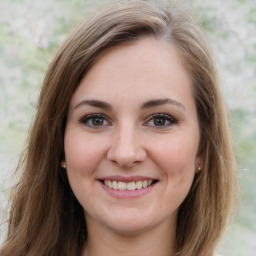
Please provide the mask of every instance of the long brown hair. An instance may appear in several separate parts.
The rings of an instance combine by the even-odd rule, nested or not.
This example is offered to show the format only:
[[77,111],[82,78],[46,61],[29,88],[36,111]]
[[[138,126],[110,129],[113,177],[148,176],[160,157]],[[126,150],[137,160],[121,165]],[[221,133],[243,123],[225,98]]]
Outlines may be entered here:
[[130,1],[121,1],[100,11],[80,25],[62,46],[50,66],[44,80],[40,94],[35,120],[30,130],[27,146],[22,156],[17,170],[21,172],[20,181],[14,189],[10,214],[7,238],[1,250],[0,255],[9,256],[58,256],[74,256],[81,255],[83,245],[86,240],[87,233],[83,209],[74,196],[68,182],[65,172],[59,165],[64,158],[64,149],[63,142],[67,112],[70,100],[79,83],[96,60],[106,51],[114,46],[133,41],[145,36],[150,35],[174,45],[178,51],[181,60],[190,76],[197,109],[201,135],[200,150],[204,157],[204,168],[196,175],[188,196],[182,204],[179,210],[177,230],[177,242],[178,246],[177,255],[184,256],[211,256],[219,240],[234,209],[237,187],[237,179],[236,166],[230,136],[227,116],[220,92],[218,78],[212,57],[206,41],[201,31],[190,16],[179,9],[150,1],[134,0]]

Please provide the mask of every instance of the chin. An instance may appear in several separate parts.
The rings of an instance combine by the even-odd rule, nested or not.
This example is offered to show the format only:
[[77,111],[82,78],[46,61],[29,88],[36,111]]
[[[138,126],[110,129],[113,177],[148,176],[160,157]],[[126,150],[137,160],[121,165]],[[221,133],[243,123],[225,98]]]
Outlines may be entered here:
[[157,226],[157,223],[154,223],[154,218],[153,218],[149,216],[145,216],[145,212],[143,213],[137,212],[134,208],[130,211],[125,213],[123,212],[118,214],[114,214],[107,219],[103,220],[103,222],[108,228],[109,229],[118,234],[127,236],[139,234]]
[[125,223],[121,222],[123,223],[118,222],[113,225],[109,226],[109,228],[115,233],[124,236],[131,236],[138,235],[151,229],[152,228],[151,225],[146,224],[142,223],[135,223],[131,220],[132,221],[126,221]]

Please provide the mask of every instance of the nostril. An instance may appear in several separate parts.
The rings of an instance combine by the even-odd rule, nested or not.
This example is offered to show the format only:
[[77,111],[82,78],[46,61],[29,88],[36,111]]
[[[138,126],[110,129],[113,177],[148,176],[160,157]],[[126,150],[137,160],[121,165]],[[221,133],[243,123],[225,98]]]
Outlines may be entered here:
[[138,164],[142,162],[146,159],[146,153],[144,147],[140,144],[139,139],[136,139],[135,136],[129,135],[129,131],[118,140],[114,140],[112,144],[107,153],[107,159],[116,164],[122,167],[131,167]]

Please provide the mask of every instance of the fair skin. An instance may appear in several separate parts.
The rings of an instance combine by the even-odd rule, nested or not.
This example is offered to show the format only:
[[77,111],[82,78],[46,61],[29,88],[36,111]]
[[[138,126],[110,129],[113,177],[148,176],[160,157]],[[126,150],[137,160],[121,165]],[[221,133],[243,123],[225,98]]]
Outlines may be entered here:
[[201,160],[198,151],[200,136],[195,103],[192,94],[191,82],[186,71],[180,62],[174,46],[151,37],[146,37],[135,42],[118,46],[108,51],[98,59],[80,83],[72,97],[69,108],[64,140],[65,146],[65,159],[68,177],[71,187],[76,197],[84,209],[88,233],[88,238],[83,254],[86,256],[149,255],[169,256],[173,254],[175,247],[175,237],[178,209],[188,193]]

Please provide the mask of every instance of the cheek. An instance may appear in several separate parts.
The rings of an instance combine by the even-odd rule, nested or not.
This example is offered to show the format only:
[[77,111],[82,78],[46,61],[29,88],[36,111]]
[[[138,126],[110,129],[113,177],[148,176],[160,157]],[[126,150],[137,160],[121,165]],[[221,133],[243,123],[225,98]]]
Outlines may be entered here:
[[152,156],[154,156],[154,161],[159,165],[163,171],[164,169],[164,175],[168,175],[169,178],[175,178],[180,179],[181,183],[185,179],[193,177],[195,172],[195,162],[197,153],[197,149],[198,145],[197,140],[192,140],[184,137],[180,140],[178,136],[176,138],[165,140],[165,143],[154,143],[154,148],[152,148]]
[[67,174],[69,182],[73,192],[80,203],[83,207],[90,203],[90,200],[93,196],[94,192],[92,184],[94,184],[98,165],[101,160],[104,156],[104,152],[102,144],[100,141],[92,137],[85,136],[83,132],[76,131],[67,129],[65,135],[64,142],[65,154],[65,158],[67,169]]
[[191,187],[192,183],[194,179],[195,171],[195,163],[197,148],[197,143],[189,143],[184,140],[173,139],[170,143],[167,143],[154,147],[154,160],[160,168],[161,170],[162,179],[164,183],[165,190],[162,194],[162,202],[159,206],[159,208],[166,209],[167,212],[172,211],[179,208],[179,207],[186,197]]
[[82,134],[78,132],[74,133],[67,131],[65,135],[64,145],[65,149],[65,158],[67,169],[71,172],[78,173],[81,175],[85,175],[94,171],[101,159],[104,155],[104,147],[102,142],[100,139],[96,140]]

